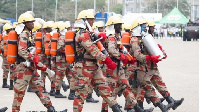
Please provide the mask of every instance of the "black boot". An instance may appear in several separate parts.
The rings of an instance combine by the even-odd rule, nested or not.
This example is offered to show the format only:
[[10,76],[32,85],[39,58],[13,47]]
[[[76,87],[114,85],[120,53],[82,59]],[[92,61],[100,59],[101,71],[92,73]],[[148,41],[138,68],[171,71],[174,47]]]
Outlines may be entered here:
[[9,85],[7,83],[7,79],[3,79],[3,83],[2,88],[9,88]]
[[66,98],[66,96],[63,96],[60,92],[60,90],[56,90],[55,97],[56,98]]
[[165,105],[160,102],[156,104],[161,110],[163,112],[168,112],[168,110],[174,105],[172,104]]
[[142,110],[143,108],[144,110],[144,112],[153,112],[154,108],[152,107],[148,109],[146,109],[145,110],[143,106],[143,102],[139,102],[138,105]]
[[70,90],[70,92],[68,98],[70,100],[74,100],[75,94],[75,90]]
[[9,108],[6,107],[4,107],[0,109],[0,112],[7,112],[5,111]]
[[27,92],[35,92],[30,88],[32,87],[28,86]]
[[166,100],[169,104],[173,104],[172,109],[174,110],[179,106],[181,105],[184,100],[184,98],[181,98],[181,100],[174,100],[170,95],[165,98]]
[[[145,110],[141,108],[137,103],[136,106],[134,108],[135,111],[138,112],[145,112]],[[130,112],[132,112],[131,110]]]
[[13,80],[10,80],[10,85],[9,90],[13,90]]
[[65,81],[63,81],[62,84],[63,91],[65,92],[70,88],[68,84],[67,86],[65,83]]
[[119,104],[116,104],[111,107],[111,108],[113,112],[122,112],[118,105]]
[[87,99],[86,97],[86,102],[94,103],[98,103],[100,101],[98,100],[94,100],[96,99],[92,98],[92,94],[88,94]]
[[47,109],[47,112],[56,112],[56,111],[53,106],[49,106]]
[[53,87],[51,87],[50,94],[50,96],[55,96],[55,88]]

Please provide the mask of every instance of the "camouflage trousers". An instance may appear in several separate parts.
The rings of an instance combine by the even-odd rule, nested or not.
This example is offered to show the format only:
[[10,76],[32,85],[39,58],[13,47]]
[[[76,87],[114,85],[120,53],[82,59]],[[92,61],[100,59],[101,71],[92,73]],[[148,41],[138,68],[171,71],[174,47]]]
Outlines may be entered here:
[[30,86],[32,90],[34,90],[36,94],[40,99],[41,103],[46,107],[48,107],[52,105],[52,104],[48,95],[49,94],[42,93],[43,89],[43,82],[40,78],[38,73],[37,72],[36,68],[32,69],[26,68],[23,63],[19,63],[21,64],[17,65],[19,69],[16,82],[14,86],[14,98],[12,106],[12,112],[18,112],[20,111],[20,107],[28,85]]
[[2,70],[3,68],[3,79],[8,79],[8,75],[10,71],[10,63],[8,62],[6,57],[3,57]]
[[[41,79],[43,80],[44,84],[45,87],[46,77],[48,77],[48,79],[49,79],[51,83],[51,87],[54,88],[55,88],[55,77],[50,77],[47,72],[43,71],[41,71]],[[50,61],[49,58],[51,57],[47,58],[49,57],[44,54],[40,54],[40,59],[41,57],[40,62],[41,62],[47,67],[51,69],[49,65],[50,64],[49,61]]]
[[76,71],[76,77],[77,81],[75,82],[76,90],[75,96],[73,104],[73,111],[76,112],[81,112],[83,107],[84,102],[86,99],[88,95],[88,90],[90,87],[90,86],[94,87],[94,88],[99,90],[99,93],[104,100],[108,103],[110,107],[116,104],[118,104],[117,103],[112,96],[111,98],[111,92],[110,87],[106,84],[105,79],[101,70],[98,66],[86,66],[84,63],[83,66],[77,66],[75,65],[73,69]]
[[75,90],[76,88],[75,87],[75,83],[76,79],[74,75],[76,74],[76,71],[73,71],[73,66],[71,65],[67,67],[67,72],[66,76],[70,87],[70,90]]
[[66,62],[56,62],[56,67],[57,65],[56,71],[56,75],[55,88],[56,90],[60,90],[60,88],[61,88],[64,77],[67,75],[67,66],[68,66]]
[[[106,81],[111,89],[112,92],[111,97],[115,98],[116,100],[117,96],[118,95],[119,95],[123,94],[127,102],[127,104],[129,107],[130,108],[134,108],[134,106],[135,106],[137,102],[133,93],[132,92],[131,88],[127,79],[125,76],[124,69],[120,65],[119,70],[117,70],[118,68],[117,68],[114,70],[106,69],[106,73],[105,71],[104,76],[106,77]],[[103,99],[102,106],[102,111],[108,111],[108,107],[106,102]],[[106,65],[105,67],[107,68]]]
[[144,96],[146,93],[146,96],[150,98],[151,101],[155,104],[161,101],[160,100],[160,99],[156,93],[154,88],[150,80],[152,77],[153,76],[148,74],[144,71],[138,70],[135,70],[137,71],[133,73],[137,73],[137,79],[138,79],[140,83],[140,87],[136,88],[132,88],[133,92],[137,94],[137,102],[143,102],[144,100]]
[[152,76],[150,80],[153,85],[163,97],[166,97],[170,95],[170,93],[169,93],[167,88],[165,84],[162,79],[162,78],[158,69],[153,69],[155,70],[148,70],[147,74],[150,76]]

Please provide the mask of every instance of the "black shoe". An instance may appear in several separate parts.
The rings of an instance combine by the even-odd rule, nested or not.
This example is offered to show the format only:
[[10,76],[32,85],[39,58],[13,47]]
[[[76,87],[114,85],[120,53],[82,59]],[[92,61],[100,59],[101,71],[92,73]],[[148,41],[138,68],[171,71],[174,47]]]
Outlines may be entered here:
[[131,109],[127,108],[127,112],[136,112],[135,109]]
[[7,83],[7,79],[3,79],[3,83],[2,88],[9,88],[9,85]]
[[5,111],[9,108],[6,107],[4,107],[0,109],[0,112],[7,112]]
[[50,91],[50,96],[55,96],[55,88],[52,87]]
[[56,90],[55,97],[56,98],[66,98],[66,96],[62,95],[60,92],[60,90]]
[[35,92],[31,89],[30,85],[27,90],[27,92]]
[[118,105],[119,104],[116,104],[111,107],[111,108],[113,112],[122,112]]
[[174,99],[169,95],[166,97],[165,98],[169,105],[170,104],[174,105]]
[[163,112],[168,112],[168,110],[174,105],[170,103],[171,104],[165,105],[160,102],[156,104],[161,110]]
[[[142,108],[137,104],[136,104],[134,108],[135,111],[138,112],[144,112],[146,111]],[[131,110],[131,112],[132,112],[132,111]]]
[[181,98],[181,100],[174,100],[174,105],[172,107],[173,111],[174,110],[179,106],[181,105],[184,100],[184,98]]
[[63,91],[65,92],[70,88],[68,84],[67,86],[65,83],[65,81],[63,81],[62,84]]
[[56,112],[56,111],[53,106],[49,106],[47,109],[47,112]]
[[96,99],[92,98],[92,94],[88,94],[87,99],[86,97],[86,102],[94,103],[98,103],[100,101],[98,100],[94,100]]
[[160,100],[162,103],[165,99],[166,98],[160,98]]
[[66,109],[62,111],[59,112],[67,112],[69,110]]
[[10,85],[9,90],[13,90],[13,80],[10,80]]
[[70,92],[68,98],[70,100],[74,100],[75,94],[75,90],[70,90]]
[[153,112],[154,108],[152,107],[148,109],[146,109],[145,110],[143,106],[143,102],[139,102],[138,105],[142,110],[143,108],[144,110],[144,112]]

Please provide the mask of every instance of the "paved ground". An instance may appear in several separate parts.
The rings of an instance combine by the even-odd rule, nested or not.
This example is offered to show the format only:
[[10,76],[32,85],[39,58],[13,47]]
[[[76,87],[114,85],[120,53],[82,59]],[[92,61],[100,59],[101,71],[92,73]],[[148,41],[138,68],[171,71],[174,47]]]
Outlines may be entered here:
[[[167,85],[169,90],[174,98],[177,99],[184,97],[185,99],[184,103],[175,111],[173,112],[198,112],[199,106],[199,42],[184,42],[180,39],[179,38],[175,39],[160,39],[156,40],[158,43],[162,45],[168,55],[168,58],[159,63],[159,68],[162,76]],[[30,111],[46,111],[46,110],[40,102],[37,96],[33,93],[26,93],[23,102],[21,106],[21,112]],[[8,89],[2,89],[0,86],[0,107],[2,107],[6,106],[9,108],[7,112],[11,112],[11,109],[13,97],[13,91],[9,91]],[[69,99],[56,99],[53,97],[51,97],[52,102],[56,109],[58,110],[62,110],[66,108],[71,112],[72,112],[72,106],[73,102],[68,100]],[[100,112],[101,104],[102,99],[97,97],[95,94],[93,94],[95,98],[100,100],[100,103],[94,104],[89,103],[85,103],[84,107],[83,112]],[[117,99],[120,105],[124,106],[124,98],[122,97]],[[49,87],[50,83],[47,79],[47,90],[51,90],[50,89]],[[69,91],[65,92],[61,91],[64,95],[68,95]],[[155,108],[154,112],[160,112],[159,108]],[[147,105],[145,102],[145,107],[150,107],[153,105]],[[2,69],[0,69],[0,74],[2,74]],[[2,85],[2,80],[0,80],[0,85]],[[1,63],[3,61],[1,60],[0,60]],[[3,76],[1,75],[0,75],[1,78]],[[174,111],[170,110],[170,112]]]

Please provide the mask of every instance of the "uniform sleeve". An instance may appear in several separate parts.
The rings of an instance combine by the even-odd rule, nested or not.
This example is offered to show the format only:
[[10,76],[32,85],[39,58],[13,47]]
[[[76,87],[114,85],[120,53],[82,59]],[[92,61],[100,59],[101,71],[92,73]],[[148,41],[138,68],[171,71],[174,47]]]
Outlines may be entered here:
[[59,37],[58,41],[57,45],[58,43],[57,48],[59,51],[59,52],[64,53],[65,53],[65,39],[64,41],[65,37],[63,35]]
[[28,50],[28,43],[27,45],[28,38],[26,34],[27,33],[21,33],[19,37],[19,39],[18,52],[19,56],[23,57],[25,60],[29,59],[30,57]]
[[116,43],[116,39],[113,37],[108,37],[107,41],[108,39],[108,50],[109,54],[113,56],[117,59],[120,59],[120,53],[116,46],[117,46]]
[[105,61],[106,55],[105,55],[101,52],[100,51],[96,45],[94,44],[93,43],[91,40],[89,33],[83,33],[79,36],[78,41],[82,43],[80,44],[85,48],[87,52],[91,54],[92,56],[98,60]]
[[138,41],[137,37],[135,37],[131,38],[131,42],[130,40],[131,46],[132,51],[133,49],[133,54],[136,59],[140,62],[142,63],[146,63],[146,55],[142,54],[141,51],[139,44],[139,39]]

